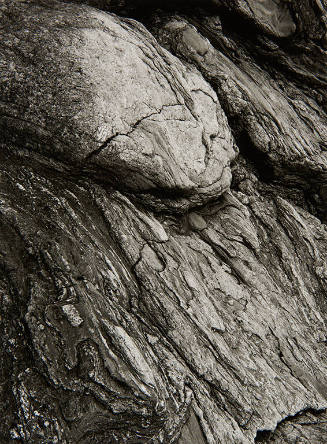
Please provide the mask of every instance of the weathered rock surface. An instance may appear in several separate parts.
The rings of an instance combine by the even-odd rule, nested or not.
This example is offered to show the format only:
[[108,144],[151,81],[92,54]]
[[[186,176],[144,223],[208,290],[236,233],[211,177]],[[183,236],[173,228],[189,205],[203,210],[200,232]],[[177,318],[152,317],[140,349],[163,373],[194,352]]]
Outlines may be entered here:
[[281,79],[277,80],[250,59],[240,46],[237,50],[239,57],[237,62],[227,57],[220,51],[215,49],[193,26],[182,19],[175,18],[165,23],[158,33],[159,39],[177,54],[196,64],[209,81],[217,85],[218,95],[238,136],[238,140],[256,150],[258,162],[264,160],[271,169],[270,174],[287,183],[308,181],[321,182],[326,181],[327,161],[327,154],[325,146],[327,140],[326,123],[326,115],[313,99],[300,90],[295,90],[294,85]]
[[[0,130],[0,418],[0,443],[174,443],[300,443],[321,444],[326,441],[327,375],[326,324],[327,308],[326,143],[325,78],[319,75],[326,56],[322,44],[323,3],[315,7],[305,3],[297,16],[294,2],[217,2],[199,13],[172,14],[168,11],[144,12],[144,22],[153,34],[137,21],[68,2],[33,0],[0,2]],[[237,26],[243,18],[254,25],[247,40]],[[311,36],[308,24],[317,15],[322,19]],[[308,47],[293,58],[290,54],[300,42]],[[129,2],[115,2],[114,11],[123,13]],[[112,1],[92,5],[111,9]],[[280,55],[279,65],[270,66],[276,54]]]
[[[123,19],[94,10],[49,1],[46,7],[34,2],[18,3],[9,1],[2,5],[3,18],[8,17],[2,37],[4,51],[1,113],[3,133],[16,144],[71,163],[79,170],[95,166],[93,174],[108,182],[119,181],[120,185],[133,191],[155,191],[159,188],[192,196],[184,205],[193,200],[200,203],[220,194],[229,187],[231,177],[229,165],[235,154],[230,128],[214,92],[195,69],[184,67],[180,61],[161,48],[143,26],[131,20]],[[54,60],[60,60],[60,64],[54,64]]]

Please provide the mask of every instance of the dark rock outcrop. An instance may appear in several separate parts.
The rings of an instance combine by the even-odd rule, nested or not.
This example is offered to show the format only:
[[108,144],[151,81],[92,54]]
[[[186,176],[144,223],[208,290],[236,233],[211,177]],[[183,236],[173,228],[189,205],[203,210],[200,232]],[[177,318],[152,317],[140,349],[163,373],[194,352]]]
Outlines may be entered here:
[[327,384],[326,375],[327,196],[325,38],[325,3],[316,1],[216,1],[184,3],[105,1],[73,2],[50,0],[1,0],[0,5],[0,332],[0,443],[213,443],[325,443],[326,435]]

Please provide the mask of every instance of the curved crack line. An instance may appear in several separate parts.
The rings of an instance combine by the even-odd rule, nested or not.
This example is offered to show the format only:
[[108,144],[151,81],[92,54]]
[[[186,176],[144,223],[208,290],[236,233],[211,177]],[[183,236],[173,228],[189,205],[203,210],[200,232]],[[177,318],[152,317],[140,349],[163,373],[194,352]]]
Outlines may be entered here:
[[99,147],[91,152],[84,158],[84,162],[88,161],[99,154],[110,145],[110,144],[116,137],[121,136],[127,136],[131,134],[143,121],[155,115],[160,115],[163,110],[168,107],[184,106],[182,104],[178,103],[175,104],[165,105],[164,104],[160,110],[157,110],[139,119],[133,124],[130,126],[130,130],[125,133],[116,132],[102,143]]

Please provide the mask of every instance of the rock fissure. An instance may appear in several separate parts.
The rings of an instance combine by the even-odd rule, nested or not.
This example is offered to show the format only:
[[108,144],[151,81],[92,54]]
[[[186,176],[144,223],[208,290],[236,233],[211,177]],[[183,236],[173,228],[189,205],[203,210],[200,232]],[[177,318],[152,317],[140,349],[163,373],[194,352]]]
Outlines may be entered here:
[[85,157],[84,162],[87,162],[94,157],[101,153],[104,149],[108,148],[111,142],[116,138],[120,136],[128,136],[135,131],[138,127],[140,125],[146,120],[153,116],[157,116],[161,114],[164,109],[168,107],[182,106],[181,104],[177,103],[178,104],[170,105],[165,105],[158,111],[153,112],[139,119],[134,123],[131,126],[130,130],[124,133],[116,133],[111,136],[102,143],[100,147],[90,153]]
[[[311,414],[315,416],[325,413],[327,411],[324,409],[319,409],[305,408],[292,415],[287,416],[280,421],[279,421],[274,430],[258,430],[255,438],[255,442],[259,442],[268,443],[268,442],[277,443],[274,439],[274,433],[286,423],[289,422],[292,424],[292,420],[300,418],[307,414]],[[306,425],[315,425],[315,421],[311,424],[310,422],[306,423],[296,422],[293,424]],[[319,424],[318,420],[316,424]]]
[[[325,62],[323,17],[327,12],[306,0],[300,2],[248,1],[172,2],[151,2],[119,0],[36,1],[3,0],[0,4],[0,49],[4,49],[1,61],[0,98],[6,105],[4,114],[17,116],[17,120],[0,117],[5,133],[0,148],[0,329],[4,331],[0,343],[0,442],[84,444],[105,442],[124,444],[145,442],[187,444],[250,444],[254,442],[320,444],[327,441],[326,330],[327,229],[314,215],[324,215],[327,162],[323,146],[327,139],[326,94],[321,87]],[[135,17],[131,20],[109,13],[113,11]],[[44,124],[44,129],[33,126],[33,122]]]

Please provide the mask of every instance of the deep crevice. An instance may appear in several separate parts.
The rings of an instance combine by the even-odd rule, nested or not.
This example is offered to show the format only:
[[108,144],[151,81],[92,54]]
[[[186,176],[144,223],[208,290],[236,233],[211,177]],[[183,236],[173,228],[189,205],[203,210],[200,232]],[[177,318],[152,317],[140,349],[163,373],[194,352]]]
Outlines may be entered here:
[[238,127],[235,131],[235,127],[237,127],[232,120],[233,119],[228,119],[233,134],[241,154],[248,160],[250,164],[254,169],[258,178],[266,183],[270,183],[277,178],[276,177],[272,164],[269,158],[268,154],[261,151],[253,144],[248,134],[244,129],[240,130]]
[[[286,417],[279,422],[274,430],[268,430],[266,429],[258,430],[256,436],[254,440],[255,443],[259,442],[268,444],[270,441],[270,439],[274,437],[274,433],[285,423],[291,422],[296,419],[300,418],[308,413],[317,417],[322,413],[326,412],[326,409],[316,409],[309,407],[300,411],[293,415],[290,415]],[[303,423],[295,423],[301,425],[307,425],[309,424]]]
[[272,436],[273,432],[269,430],[258,430],[254,441],[257,442],[261,442],[266,443],[268,439]]

